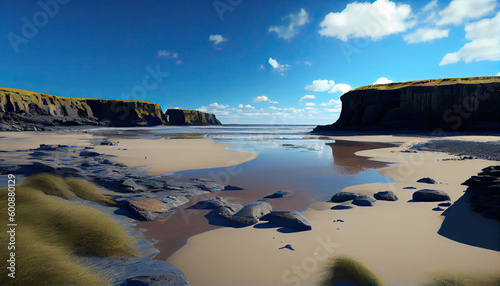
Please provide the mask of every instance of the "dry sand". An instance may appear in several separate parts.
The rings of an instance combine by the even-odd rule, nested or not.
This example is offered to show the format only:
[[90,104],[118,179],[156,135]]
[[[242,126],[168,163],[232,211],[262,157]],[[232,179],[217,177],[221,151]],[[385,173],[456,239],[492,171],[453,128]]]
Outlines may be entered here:
[[[445,212],[431,210],[439,204],[432,202],[409,202],[414,191],[402,187],[432,188],[446,191],[454,202],[461,197],[466,187],[460,184],[472,175],[476,174],[483,168],[500,162],[482,160],[444,161],[440,159],[456,157],[447,154],[428,152],[409,153],[399,152],[411,144],[428,140],[422,137],[365,136],[361,137],[337,137],[333,139],[379,142],[403,142],[403,146],[363,151],[356,154],[371,157],[375,160],[395,163],[383,169],[379,173],[397,182],[386,182],[348,187],[344,190],[372,194],[379,191],[392,190],[400,199],[396,202],[377,201],[375,207],[357,207],[347,210],[330,210],[334,203],[318,202],[302,213],[312,225],[312,231],[291,233],[281,232],[275,228],[249,227],[239,229],[231,228],[216,229],[190,238],[187,244],[167,260],[182,270],[192,285],[316,285],[322,275],[326,259],[337,256],[348,256],[365,264],[388,285],[421,285],[430,281],[432,275],[444,273],[481,275],[485,274],[500,273],[500,253],[487,247],[500,241],[499,222],[483,218],[459,202]],[[499,141],[499,137],[465,137],[451,137],[452,140]],[[433,185],[416,183],[421,177],[432,177],[441,184]],[[296,250],[278,249],[286,244],[291,244]],[[445,219],[448,225],[438,233]],[[340,218],[345,222],[332,222]]]
[[[149,175],[160,175],[185,170],[211,168],[225,167],[239,164],[256,158],[258,154],[225,149],[227,145],[217,144],[210,139],[160,139],[156,140],[136,139],[119,139],[119,144],[115,146],[95,146],[94,151],[104,154],[118,156],[109,159],[133,167],[143,166]],[[0,150],[9,151],[36,148],[41,144],[54,145],[60,144],[74,146],[92,146],[92,142],[99,138],[90,134],[76,133],[25,132],[0,132]]]

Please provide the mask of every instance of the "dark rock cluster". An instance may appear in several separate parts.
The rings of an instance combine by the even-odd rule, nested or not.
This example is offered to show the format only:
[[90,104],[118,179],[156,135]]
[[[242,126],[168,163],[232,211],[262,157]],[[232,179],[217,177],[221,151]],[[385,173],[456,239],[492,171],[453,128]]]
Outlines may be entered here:
[[484,217],[500,221],[500,166],[491,166],[483,169],[477,176],[473,176],[462,184],[468,186],[466,192],[469,196],[469,202],[473,210],[483,215]]

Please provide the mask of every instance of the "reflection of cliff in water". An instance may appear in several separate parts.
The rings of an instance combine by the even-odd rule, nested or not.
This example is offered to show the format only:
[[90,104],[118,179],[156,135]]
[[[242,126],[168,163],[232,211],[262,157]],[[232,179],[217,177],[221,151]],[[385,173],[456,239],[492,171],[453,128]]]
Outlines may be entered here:
[[333,156],[333,163],[340,173],[345,174],[355,174],[370,169],[378,169],[386,166],[388,164],[385,163],[369,160],[369,158],[355,155],[356,152],[366,150],[381,148],[392,147],[397,145],[386,143],[357,142],[353,141],[337,140],[333,143],[325,144],[331,147]]

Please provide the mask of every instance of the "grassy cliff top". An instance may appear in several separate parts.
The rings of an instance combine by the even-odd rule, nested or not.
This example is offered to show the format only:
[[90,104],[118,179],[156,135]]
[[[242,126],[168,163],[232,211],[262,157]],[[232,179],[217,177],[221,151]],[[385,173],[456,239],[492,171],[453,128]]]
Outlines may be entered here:
[[454,78],[452,78],[425,80],[404,82],[400,82],[387,84],[375,85],[369,85],[357,88],[352,90],[353,91],[374,89],[379,90],[391,90],[403,88],[413,86],[443,86],[459,84],[475,84],[496,83],[500,83],[500,76],[485,76],[481,77]]
[[157,103],[147,102],[149,101],[131,100],[127,100],[109,99],[87,98],[78,98],[64,97],[46,94],[29,91],[25,90],[10,88],[0,87],[0,92],[5,91],[17,93],[21,95],[28,96],[33,96],[50,97],[58,99],[68,100],[87,101],[92,101],[111,102],[115,101],[126,102],[137,102],[141,103],[158,105]]

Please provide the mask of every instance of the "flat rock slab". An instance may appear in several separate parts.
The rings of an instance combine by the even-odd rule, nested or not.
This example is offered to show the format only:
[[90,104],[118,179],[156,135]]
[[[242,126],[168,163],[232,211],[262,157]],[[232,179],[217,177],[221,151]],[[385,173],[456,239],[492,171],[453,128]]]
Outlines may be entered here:
[[291,195],[292,193],[293,192],[283,191],[278,191],[274,193],[265,197],[264,198],[264,199],[275,198],[280,198]]
[[301,231],[306,230],[312,230],[311,226],[307,220],[298,212],[284,211],[273,211],[260,219],[266,220],[272,223],[280,226],[287,227]]
[[446,192],[438,190],[427,189],[423,189],[413,193],[413,201],[420,202],[432,202],[445,201],[449,201],[450,199],[449,195]]

